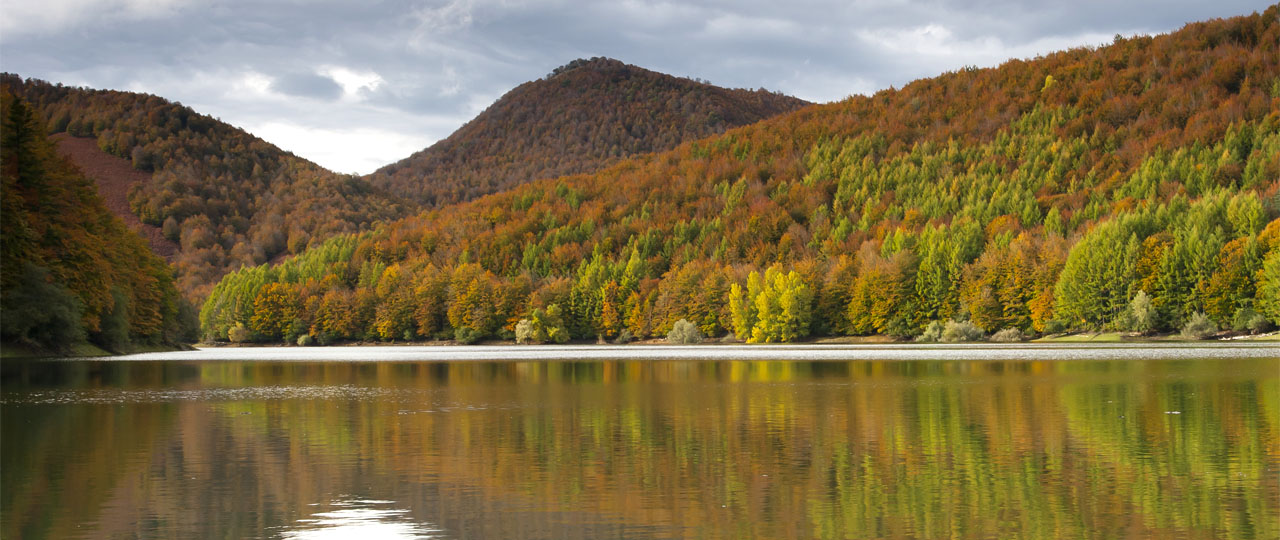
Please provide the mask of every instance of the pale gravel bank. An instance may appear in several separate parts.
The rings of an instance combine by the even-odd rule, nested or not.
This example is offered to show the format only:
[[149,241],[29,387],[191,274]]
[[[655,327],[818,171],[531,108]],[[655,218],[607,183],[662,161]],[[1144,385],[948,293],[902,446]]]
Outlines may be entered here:
[[907,344],[843,345],[806,344],[789,345],[578,345],[384,346],[284,347],[216,347],[187,351],[150,353],[107,358],[102,361],[277,361],[300,362],[527,361],[604,360],[677,360],[836,361],[869,360],[1159,360],[1222,358],[1276,358],[1280,363],[1280,345],[1275,343],[1205,342],[1201,343],[1116,343],[1098,344],[1076,343],[970,344],[930,345]]

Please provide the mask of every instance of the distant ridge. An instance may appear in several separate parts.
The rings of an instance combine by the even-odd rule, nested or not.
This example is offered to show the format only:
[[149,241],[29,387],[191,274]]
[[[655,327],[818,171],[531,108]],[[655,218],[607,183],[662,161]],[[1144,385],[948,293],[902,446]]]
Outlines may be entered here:
[[764,90],[732,90],[685,78],[666,75],[607,58],[578,59],[552,71],[547,77],[518,86],[447,138],[403,160],[387,166],[366,177],[370,183],[425,206],[441,206],[500,191],[534,180],[593,171],[624,157],[673,148],[680,143],[716,134],[808,105],[803,100]]

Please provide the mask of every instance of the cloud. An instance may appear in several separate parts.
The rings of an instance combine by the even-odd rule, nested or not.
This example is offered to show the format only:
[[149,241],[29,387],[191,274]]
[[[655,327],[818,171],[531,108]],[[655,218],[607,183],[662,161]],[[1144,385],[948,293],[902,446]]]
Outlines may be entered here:
[[401,159],[435,142],[427,137],[408,135],[397,131],[371,127],[350,129],[342,128],[325,128],[281,122],[269,122],[244,126],[248,131],[267,141],[288,140],[294,142],[289,150],[302,155],[336,172],[345,173],[362,173],[371,171],[387,163]]
[[626,0],[604,1],[546,0],[225,0],[213,3],[190,0],[4,0],[0,27],[0,69],[67,84],[142,91],[169,98],[248,129],[282,147],[336,170],[366,172],[443,138],[508,91],[578,57],[607,56],[660,72],[705,79],[722,86],[779,90],[812,101],[833,101],[971,65],[995,65],[1010,57],[1028,57],[1070,47],[1109,42],[1112,35],[1171,31],[1190,21],[1249,13],[1261,7],[1245,0],[1163,0],[1052,2],[1045,0],[874,0],[851,2],[832,0]]
[[91,24],[114,20],[125,20],[132,21],[161,18],[174,15],[179,9],[188,4],[188,0],[45,0],[37,2],[5,1],[5,16],[0,18],[0,33],[6,34],[6,38],[39,34],[57,33]]
[[277,76],[270,84],[270,89],[277,92],[291,96],[314,98],[324,100],[336,100],[344,94],[344,88],[333,79],[327,76],[311,73],[296,73]]

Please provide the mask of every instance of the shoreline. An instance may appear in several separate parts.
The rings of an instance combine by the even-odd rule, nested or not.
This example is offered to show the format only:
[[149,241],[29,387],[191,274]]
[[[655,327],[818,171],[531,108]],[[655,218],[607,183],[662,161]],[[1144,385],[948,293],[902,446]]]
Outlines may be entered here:
[[1008,361],[1151,360],[1273,358],[1280,361],[1280,346],[1272,342],[1207,341],[1203,342],[1125,343],[1036,343],[994,344],[990,343],[944,344],[891,343],[870,345],[817,343],[797,344],[604,345],[584,344],[517,346],[508,344],[456,346],[433,345],[421,346],[236,347],[208,347],[186,352],[150,353],[117,357],[66,359],[110,362],[157,361],[192,362],[367,363],[456,362],[484,361],[497,362],[622,361],[871,361],[919,360],[926,361]]
[[1177,333],[1146,336],[1119,332],[1089,332],[1051,335],[1034,339],[1012,342],[973,341],[965,342],[929,342],[899,341],[885,335],[821,337],[786,343],[763,343],[749,344],[738,340],[726,341],[716,338],[707,339],[701,343],[684,345],[668,343],[664,338],[653,338],[625,343],[601,342],[593,340],[572,340],[563,344],[542,343],[520,344],[510,340],[485,340],[472,344],[461,344],[454,340],[410,341],[352,341],[321,345],[302,346],[286,343],[266,343],[196,342],[191,347],[208,349],[225,348],[268,348],[301,349],[399,347],[446,347],[463,349],[471,347],[495,347],[548,348],[568,346],[593,347],[678,347],[682,346],[703,347],[756,347],[826,345],[864,347],[887,346],[980,346],[1078,344],[1155,344],[1274,343],[1280,348],[1280,330],[1258,335],[1226,333],[1221,337],[1200,340],[1183,338]]

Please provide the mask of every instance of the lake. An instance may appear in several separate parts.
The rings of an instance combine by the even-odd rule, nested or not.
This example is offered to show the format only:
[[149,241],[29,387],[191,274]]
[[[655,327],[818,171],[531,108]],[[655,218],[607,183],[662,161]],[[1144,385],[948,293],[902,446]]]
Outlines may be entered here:
[[1274,344],[1128,345],[669,347],[658,346],[221,348],[95,360],[4,361],[0,383],[0,534],[5,539],[73,538],[392,538],[1277,538],[1280,534],[1280,351]]

